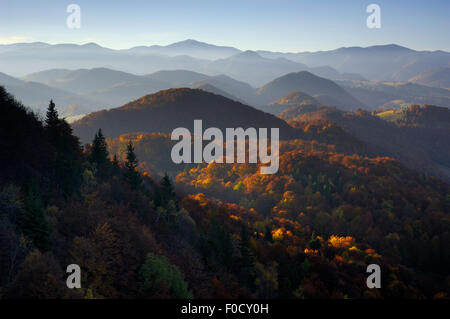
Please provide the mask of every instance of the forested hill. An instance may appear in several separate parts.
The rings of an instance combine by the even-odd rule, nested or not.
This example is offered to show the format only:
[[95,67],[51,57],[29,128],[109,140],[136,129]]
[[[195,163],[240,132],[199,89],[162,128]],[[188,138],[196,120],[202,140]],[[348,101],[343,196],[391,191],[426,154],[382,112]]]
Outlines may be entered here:
[[[338,153],[333,145],[298,139],[282,142],[279,173],[270,176],[258,174],[258,164],[202,164],[184,169],[174,178],[138,170],[141,159],[132,135],[109,146],[101,130],[92,134],[91,143],[82,149],[66,121],[58,119],[57,106],[51,103],[42,121],[0,88],[0,252],[0,298],[308,298],[442,298],[450,296],[449,285],[450,254],[448,249],[449,233],[450,190],[448,184],[432,178],[425,178],[407,169],[393,158],[372,158]],[[382,268],[382,289],[368,289],[366,285],[366,267],[373,262]],[[82,269],[82,289],[68,289],[66,285],[66,266],[77,263]],[[156,159],[154,169],[159,170]]]
[[146,133],[157,132],[169,133],[177,127],[185,127],[193,131],[194,119],[202,119],[204,128],[216,127],[224,130],[228,127],[241,127],[245,129],[250,127],[261,128],[271,128],[275,127],[280,129],[280,137],[285,139],[295,137],[295,130],[282,120],[270,114],[265,113],[254,108],[232,100],[225,97],[198,89],[181,88],[183,89],[174,89],[164,90],[157,93],[144,96],[121,107],[92,113],[73,124],[75,134],[80,137],[83,142],[87,142],[100,126],[107,137],[116,137],[125,133],[142,132]]

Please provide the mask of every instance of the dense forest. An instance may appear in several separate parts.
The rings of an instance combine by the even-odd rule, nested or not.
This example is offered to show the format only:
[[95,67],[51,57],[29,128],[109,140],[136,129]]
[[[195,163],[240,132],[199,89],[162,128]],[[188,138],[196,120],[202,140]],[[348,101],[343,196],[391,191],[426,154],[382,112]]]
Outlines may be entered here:
[[[394,158],[373,156],[346,132],[330,122],[290,123],[306,137],[281,142],[279,173],[272,175],[260,175],[257,164],[207,164],[172,166],[167,160],[170,138],[164,133],[132,134],[106,139],[101,129],[96,130],[89,144],[82,146],[65,120],[58,117],[57,107],[51,101],[45,117],[41,119],[0,87],[0,298],[418,298],[450,298],[450,186],[445,181],[410,170]],[[369,289],[366,285],[366,266],[372,263],[380,264],[382,271],[382,289]],[[82,289],[68,289],[66,285],[66,266],[77,263],[82,269]],[[335,145],[338,136],[345,137],[355,152],[343,145]]]

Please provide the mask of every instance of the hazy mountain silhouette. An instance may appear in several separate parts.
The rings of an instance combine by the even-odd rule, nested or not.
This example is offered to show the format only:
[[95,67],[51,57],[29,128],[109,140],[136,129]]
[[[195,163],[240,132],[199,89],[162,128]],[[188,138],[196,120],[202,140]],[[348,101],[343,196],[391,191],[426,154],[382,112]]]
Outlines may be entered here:
[[210,75],[225,74],[258,87],[284,74],[304,70],[319,76],[335,80],[364,80],[405,81],[424,72],[441,67],[448,67],[450,60],[450,53],[442,51],[417,51],[396,45],[381,45],[364,48],[360,47],[350,47],[327,51],[313,52],[286,53],[263,51],[244,51],[230,47],[217,46],[193,40],[186,40],[166,46],[140,46],[125,50],[114,50],[91,43],[82,45],[70,44],[23,43],[8,45],[0,45],[0,71],[19,76],[48,69],[72,69],[105,67],[138,74],[147,74],[162,70],[174,70],[183,69]]
[[304,70],[308,66],[282,58],[272,59],[264,58],[254,51],[247,51],[237,54],[225,59],[216,60],[208,65],[209,72],[223,73],[244,81],[253,85],[258,86],[262,85],[275,78],[290,72]]
[[167,83],[173,86],[186,86],[186,84],[195,82],[205,80],[210,78],[210,76],[200,73],[186,70],[164,70],[162,71],[155,72],[151,74],[145,75],[146,78],[154,79],[154,80]]
[[268,104],[291,92],[300,91],[310,95],[324,94],[329,96],[337,102],[336,106],[344,110],[360,108],[365,108],[364,104],[356,99],[344,89],[332,81],[327,79],[316,76],[309,72],[305,71],[295,73],[291,73],[274,80],[260,88],[257,93],[261,102],[266,102],[263,104]]
[[356,98],[364,103],[371,109],[376,109],[380,107],[403,107],[412,104],[431,104],[450,107],[450,90],[422,85],[410,82],[379,82],[357,81],[336,81],[339,85],[343,87]]
[[195,119],[203,119],[203,128],[212,127],[217,127],[224,130],[228,127],[280,128],[280,138],[294,137],[297,131],[283,121],[269,114],[262,112],[251,107],[224,97],[198,89],[180,88],[182,89],[170,89],[142,97],[123,106],[118,108],[96,112],[88,115],[80,120],[73,123],[74,132],[84,142],[90,141],[100,127],[107,137],[117,137],[124,133],[143,132],[161,132],[170,133],[175,127],[186,127],[192,131]]
[[82,114],[87,112],[91,112],[100,108],[96,102],[85,97],[60,89],[48,86],[44,84],[30,81],[25,81],[0,73],[0,85],[4,86],[8,91],[24,104],[30,107],[34,110],[43,113],[46,109],[51,99],[57,104],[60,110],[60,115],[67,116]]
[[422,73],[410,79],[409,81],[414,83],[431,86],[441,88],[450,88],[450,67],[443,67],[431,70]]
[[218,46],[190,39],[182,41],[165,46],[153,45],[155,46],[139,46],[131,48],[125,51],[135,54],[161,54],[171,56],[184,55],[188,55],[196,58],[213,60],[228,57],[241,51],[232,47],[222,46]]
[[[43,72],[43,77],[41,72],[32,74],[24,78],[45,78],[49,73],[53,75],[54,79],[45,80],[45,84],[76,93],[86,93],[109,88],[122,83],[140,83],[153,84],[157,81],[160,85],[160,81],[151,80],[145,77],[105,68],[94,68],[92,69],[81,69],[72,71],[68,73],[60,70],[56,70]],[[60,76],[56,78],[56,76],[59,71]]]
[[441,51],[417,51],[393,44],[388,45],[382,45],[372,46],[364,48],[360,47],[355,47],[341,48],[329,51],[299,53],[289,55],[290,59],[306,64],[312,67],[326,65],[330,66],[341,72],[358,73],[370,80],[387,80],[406,81],[412,77],[427,70],[443,66],[448,66],[450,62],[450,53]]
[[241,102],[239,103],[243,103],[243,101],[241,101],[237,98],[226,92],[217,88],[210,84],[205,84],[198,86],[197,89],[200,89],[210,93],[223,96],[231,100]]

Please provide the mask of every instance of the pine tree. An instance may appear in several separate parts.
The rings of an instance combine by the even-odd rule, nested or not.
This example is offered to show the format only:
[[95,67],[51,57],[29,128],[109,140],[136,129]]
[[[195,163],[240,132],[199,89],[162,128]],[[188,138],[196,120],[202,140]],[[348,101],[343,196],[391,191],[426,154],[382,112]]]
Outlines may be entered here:
[[250,286],[254,284],[255,275],[254,268],[255,264],[254,263],[254,257],[251,251],[250,244],[250,235],[247,226],[243,225],[241,229],[240,243],[239,247],[241,255],[240,262],[240,270],[243,281],[247,283]]
[[92,145],[90,160],[92,163],[96,163],[97,165],[101,165],[107,163],[109,160],[109,153],[107,149],[107,144],[104,136],[101,129],[99,129],[97,134],[95,136]]
[[45,123],[46,123],[45,127],[48,128],[55,128],[58,126],[59,122],[58,113],[56,109],[55,103],[53,101],[51,99],[47,110]]
[[127,153],[125,167],[127,170],[126,178],[130,185],[132,189],[136,189],[140,186],[141,182],[141,177],[138,171],[137,170],[138,161],[134,152],[134,147],[131,140],[127,146]]
[[53,168],[51,175],[53,187],[61,194],[68,197],[80,187],[81,183],[81,167],[79,161],[81,154],[81,149],[78,138],[73,136],[71,126],[63,119],[59,119],[55,103],[51,100],[47,111],[45,123],[45,130],[50,144],[54,147],[54,151],[50,155],[50,161],[49,166]]
[[172,200],[176,204],[177,210],[178,208],[178,203],[176,199],[176,195],[173,184],[170,178],[166,172],[160,183],[161,186],[157,193],[157,197],[155,201],[156,206],[161,206],[166,207],[168,203]]

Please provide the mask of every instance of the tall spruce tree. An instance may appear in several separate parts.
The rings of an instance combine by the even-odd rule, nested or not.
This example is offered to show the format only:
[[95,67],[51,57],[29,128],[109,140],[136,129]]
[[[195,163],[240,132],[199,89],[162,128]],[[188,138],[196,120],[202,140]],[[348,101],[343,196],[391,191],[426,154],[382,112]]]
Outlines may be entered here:
[[158,206],[167,207],[168,203],[172,200],[175,204],[177,209],[179,209],[178,201],[176,199],[176,195],[173,184],[170,178],[166,172],[163,178],[162,178],[160,183],[160,187],[157,191],[157,196],[156,194],[155,202],[156,206]]
[[81,156],[81,149],[78,138],[72,135],[72,127],[63,119],[59,119],[57,110],[54,102],[51,100],[47,110],[45,122],[45,129],[49,142],[54,148],[54,152],[51,157],[49,165],[52,169],[52,181],[55,189],[63,195],[67,197],[77,190],[81,184],[81,168],[79,160]]
[[59,121],[58,112],[57,112],[55,103],[51,99],[46,113],[46,119],[45,121],[46,125],[44,125],[48,128],[56,128],[58,125]]
[[141,183],[141,177],[138,171],[137,170],[138,161],[134,152],[134,147],[132,142],[130,141],[128,145],[127,146],[127,153],[125,167],[127,171],[126,177],[132,189],[138,189]]
[[90,161],[98,165],[102,165],[108,162],[109,160],[109,153],[107,149],[107,144],[104,136],[102,132],[101,128],[100,128],[94,138],[92,145],[91,153],[90,157]]

